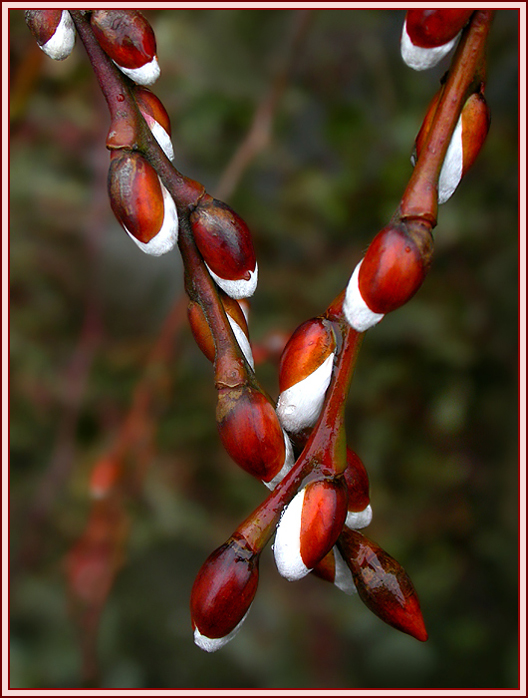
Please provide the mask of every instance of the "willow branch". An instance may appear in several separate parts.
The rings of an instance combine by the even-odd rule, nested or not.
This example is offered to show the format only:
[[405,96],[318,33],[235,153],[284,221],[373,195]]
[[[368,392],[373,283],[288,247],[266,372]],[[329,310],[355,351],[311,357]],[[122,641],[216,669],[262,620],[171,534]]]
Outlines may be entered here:
[[484,51],[494,12],[487,10],[478,10],[474,14],[459,43],[429,132],[411,177],[401,200],[399,214],[401,218],[418,218],[428,221],[432,227],[436,226],[437,220],[438,198],[437,193],[439,176],[446,153],[461,112],[473,82],[483,69]]

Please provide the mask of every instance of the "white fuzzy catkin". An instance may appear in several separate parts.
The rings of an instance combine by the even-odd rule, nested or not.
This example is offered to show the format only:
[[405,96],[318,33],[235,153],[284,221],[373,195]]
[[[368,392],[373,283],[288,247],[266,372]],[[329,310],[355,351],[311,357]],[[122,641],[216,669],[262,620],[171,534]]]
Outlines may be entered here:
[[60,21],[54,33],[46,43],[38,46],[50,57],[55,60],[63,60],[69,56],[75,43],[76,33],[75,27],[69,11],[63,9]]
[[320,366],[305,378],[291,386],[279,395],[276,411],[283,428],[290,432],[295,433],[307,427],[314,426],[318,418],[322,408],[325,396],[332,374],[335,353],[331,353]]
[[334,577],[334,585],[346,594],[351,595],[358,592],[357,591],[351,571],[338,550],[337,546],[334,546],[333,550],[335,570]]
[[169,160],[174,160],[174,151],[172,142],[170,137],[166,130],[154,119],[148,115],[144,115],[146,121],[154,137]]
[[355,530],[361,529],[367,527],[371,523],[373,514],[372,509],[370,503],[365,509],[359,512],[348,512],[346,517],[345,524],[348,528]]
[[227,313],[225,313],[241,350],[247,362],[253,370],[254,368],[254,360],[250,343],[245,333],[235,320]]
[[224,279],[213,272],[207,264],[206,265],[210,274],[220,288],[231,297],[235,299],[239,299],[249,297],[253,294],[256,289],[258,278],[258,265],[256,264],[253,272],[250,271],[250,277],[248,280],[242,279],[234,280]]
[[137,84],[146,86],[154,83],[158,78],[160,74],[160,69],[157,57],[155,55],[151,61],[138,68],[126,68],[120,65],[115,60],[114,62],[119,69],[132,80]]
[[295,581],[301,579],[311,571],[303,562],[300,551],[300,537],[302,517],[302,512],[306,488],[302,488],[285,508],[283,512],[277,527],[273,549],[276,565],[279,573],[289,581]]
[[438,203],[443,204],[451,197],[461,180],[463,172],[463,153],[462,130],[462,116],[460,116],[452,136],[442,167],[439,178],[438,189]]
[[125,230],[142,251],[153,256],[159,256],[172,250],[176,244],[178,239],[178,217],[175,203],[171,196],[160,180],[164,206],[164,216],[162,225],[159,231],[149,242],[145,243],[139,240],[133,235],[123,226]]
[[222,638],[210,638],[201,634],[197,627],[194,629],[194,642],[199,648],[209,653],[214,652],[220,649],[233,639],[239,632],[248,614],[251,607],[251,605],[242,619],[232,631]]
[[345,318],[352,328],[359,332],[363,332],[374,326],[383,319],[384,314],[376,313],[370,309],[362,297],[358,282],[360,269],[363,259],[362,259],[355,268],[347,286],[343,306],[343,310]]
[[407,21],[405,20],[402,32],[400,45],[402,58],[407,65],[415,70],[419,71],[426,70],[435,66],[452,49],[456,42],[458,35],[453,39],[445,44],[437,47],[426,48],[417,46],[413,43],[407,31]]

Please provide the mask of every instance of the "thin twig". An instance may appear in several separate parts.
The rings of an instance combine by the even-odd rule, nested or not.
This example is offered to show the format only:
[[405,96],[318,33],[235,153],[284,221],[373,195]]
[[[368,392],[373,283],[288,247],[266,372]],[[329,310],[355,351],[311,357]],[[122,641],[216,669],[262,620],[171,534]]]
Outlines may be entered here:
[[270,141],[273,121],[277,108],[287,86],[301,46],[306,36],[312,16],[312,10],[294,10],[293,27],[289,43],[283,59],[276,71],[269,89],[255,111],[253,120],[245,137],[238,147],[222,173],[214,195],[221,200],[229,199],[238,185],[245,171],[255,157],[268,147]]

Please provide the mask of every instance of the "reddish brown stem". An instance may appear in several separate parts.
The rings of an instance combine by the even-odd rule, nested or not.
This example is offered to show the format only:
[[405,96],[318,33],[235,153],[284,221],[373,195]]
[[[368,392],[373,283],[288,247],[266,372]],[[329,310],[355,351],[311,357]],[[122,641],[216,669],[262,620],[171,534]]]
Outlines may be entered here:
[[242,536],[253,551],[258,554],[270,539],[284,507],[288,504],[305,482],[317,479],[331,478],[342,474],[346,464],[346,441],[343,423],[345,404],[362,340],[363,334],[343,325],[343,342],[321,414],[300,456],[293,467],[276,488],[262,503],[237,529],[236,534]]
[[[71,11],[74,21],[110,110],[112,121],[111,131],[119,130],[119,136],[112,137],[109,148],[126,147],[139,150],[153,166],[177,205],[180,229],[179,244],[186,272],[186,289],[190,297],[200,303],[215,339],[217,360],[215,366],[217,383],[238,385],[254,379],[238,346],[217,293],[215,285],[207,272],[195,245],[189,223],[188,216],[205,194],[205,189],[201,184],[183,176],[174,167],[158,144],[140,113],[129,86],[130,82],[114,65],[99,45],[92,31],[85,11]],[[126,133],[126,127],[117,127],[123,120],[130,125],[133,134],[128,136],[128,141],[120,136]]]

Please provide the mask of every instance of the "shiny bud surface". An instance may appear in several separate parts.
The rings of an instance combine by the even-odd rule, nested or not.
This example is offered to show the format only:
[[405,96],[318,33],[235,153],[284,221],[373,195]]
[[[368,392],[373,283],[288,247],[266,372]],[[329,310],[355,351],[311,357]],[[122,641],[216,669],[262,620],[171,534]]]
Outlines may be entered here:
[[416,292],[421,285],[429,268],[432,252],[432,238],[428,227],[417,221],[407,224],[389,225],[377,234],[371,243],[362,262],[358,280],[359,290],[366,304],[373,312],[385,314],[398,308],[407,302]]
[[448,54],[454,46],[460,31],[470,18],[473,10],[445,9],[421,9],[419,10],[409,10],[406,15],[401,37],[401,54],[404,61],[409,67],[419,71],[431,68],[438,64],[442,58]]
[[195,242],[208,268],[217,284],[230,296],[236,298],[244,298],[252,295],[256,287],[257,279],[257,264],[250,231],[244,221],[226,204],[210,197],[204,197],[190,216],[190,220]]
[[216,414],[218,430],[225,449],[235,462],[250,474],[265,482],[269,482],[278,475],[285,464],[286,454],[285,436],[281,427],[273,406],[265,395],[253,387],[245,385],[235,388],[223,388],[219,390]]
[[[231,327],[242,352],[250,367],[254,369],[254,364],[249,337],[249,333],[246,318],[238,302],[227,295],[220,290],[219,295]],[[201,350],[209,361],[214,362],[216,351],[213,336],[204,314],[199,304],[191,300],[188,306],[188,317],[192,332],[196,342]]]
[[347,514],[345,524],[348,528],[357,529],[364,528],[370,524],[372,520],[372,509],[370,504],[369,487],[369,479],[365,466],[357,454],[347,447],[347,466],[344,472],[344,479],[347,487],[348,497]]
[[409,634],[422,642],[428,639],[417,594],[410,579],[401,565],[378,545],[358,532],[345,529],[339,538],[339,547],[352,573],[360,597],[369,609],[385,622],[401,631]]
[[466,24],[474,10],[470,9],[426,9],[408,10],[406,17],[407,31],[414,45],[424,48],[431,48],[443,45],[455,38]]
[[279,385],[280,393],[277,405],[277,413],[283,426],[287,431],[298,432],[315,424],[321,411],[325,396],[332,374],[336,345],[335,335],[330,323],[322,318],[316,318],[307,321],[297,328],[286,345],[281,356],[279,370]]
[[344,472],[344,477],[348,492],[348,511],[353,512],[358,512],[363,511],[370,502],[368,473],[362,461],[356,453],[348,447],[346,455],[347,466]]
[[143,85],[153,84],[160,74],[156,53],[156,42],[154,33],[149,23],[139,12],[132,10],[95,10],[91,16],[91,23],[92,29],[100,45],[121,71],[137,83]]
[[69,56],[75,43],[76,31],[71,15],[67,10],[58,10],[25,10],[25,16],[26,22],[41,49],[51,58],[55,60],[63,60]]
[[274,555],[279,573],[291,582],[303,577],[321,561],[334,545],[342,529],[346,517],[347,493],[343,481],[339,480],[313,481],[298,492],[284,511],[277,527],[274,546]]
[[155,138],[166,155],[171,161],[174,157],[174,152],[171,140],[171,125],[169,116],[162,103],[148,88],[137,86],[133,94],[140,111]]
[[240,628],[249,610],[257,590],[259,574],[258,566],[259,557],[246,547],[243,542],[233,537],[210,555],[199,571],[192,588],[190,605],[191,609],[191,617],[195,643],[202,649],[209,652],[218,650],[233,638]]
[[157,256],[169,251],[176,245],[178,234],[178,221],[176,207],[173,200],[161,182],[155,170],[140,153],[116,152],[111,162],[108,180],[108,188],[111,206],[116,218],[136,244],[145,252]]

